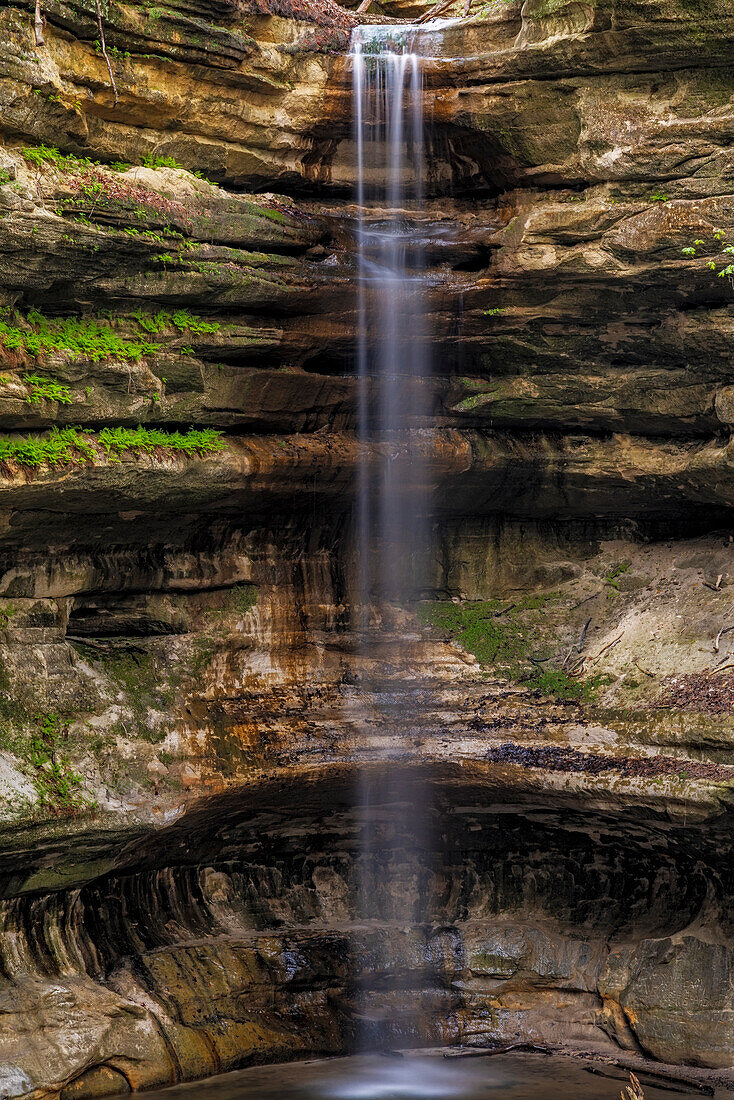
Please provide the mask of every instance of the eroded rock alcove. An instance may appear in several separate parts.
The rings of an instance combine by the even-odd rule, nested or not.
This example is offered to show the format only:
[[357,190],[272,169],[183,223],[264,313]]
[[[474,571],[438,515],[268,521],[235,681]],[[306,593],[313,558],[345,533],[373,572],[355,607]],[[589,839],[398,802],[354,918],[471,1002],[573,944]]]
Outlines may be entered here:
[[[360,1015],[389,1044],[537,1041],[555,1048],[620,1050],[680,1065],[720,1069],[734,1064],[731,1012],[732,557],[732,288],[724,269],[734,213],[732,153],[734,17],[724,0],[491,1],[463,21],[425,32],[428,189],[422,222],[435,360],[425,434],[433,499],[430,585],[397,608],[376,593],[358,610],[353,506],[359,461],[378,473],[391,451],[357,442],[354,159],[348,50],[350,12],[216,0],[103,4],[105,37],[120,99],[115,105],[92,2],[47,0],[42,47],[35,43],[32,2],[0,10],[0,637],[2,958],[0,1085],[7,1095],[82,1097],[169,1084],[249,1063],[349,1050]],[[409,858],[398,808],[386,797],[370,922],[354,921],[360,830],[353,792],[370,763],[355,700],[401,771],[421,778],[430,794],[429,839],[419,859]],[[411,932],[395,919],[394,890],[428,916]],[[354,623],[379,623],[384,644],[372,653]],[[392,3],[378,19],[415,18],[419,7]]]

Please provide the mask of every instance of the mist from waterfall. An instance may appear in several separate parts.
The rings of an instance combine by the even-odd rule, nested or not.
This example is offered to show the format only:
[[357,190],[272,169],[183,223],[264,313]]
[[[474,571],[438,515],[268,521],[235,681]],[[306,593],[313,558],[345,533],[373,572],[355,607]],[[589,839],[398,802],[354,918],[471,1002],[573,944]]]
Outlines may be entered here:
[[[369,717],[364,715],[361,732],[370,758],[360,769],[359,794],[360,832],[358,917],[364,921],[382,921],[404,930],[424,921],[425,876],[429,813],[424,784],[398,765],[406,750],[406,729],[420,724],[415,708],[416,684],[395,669],[410,668],[411,654],[405,632],[405,606],[424,591],[430,542],[428,453],[430,448],[428,385],[431,369],[426,303],[426,264],[419,217],[424,199],[423,74],[419,55],[410,51],[411,28],[363,25],[352,33],[354,128],[356,154],[359,429],[362,458],[359,471],[357,529],[362,618],[359,624],[367,694],[371,699]],[[357,1043],[363,1049],[396,1039],[409,1043],[417,1030],[417,1019],[402,991],[390,957],[390,932],[386,931],[383,958],[375,960],[375,970],[383,970],[396,1015],[387,1021],[364,1001]]]

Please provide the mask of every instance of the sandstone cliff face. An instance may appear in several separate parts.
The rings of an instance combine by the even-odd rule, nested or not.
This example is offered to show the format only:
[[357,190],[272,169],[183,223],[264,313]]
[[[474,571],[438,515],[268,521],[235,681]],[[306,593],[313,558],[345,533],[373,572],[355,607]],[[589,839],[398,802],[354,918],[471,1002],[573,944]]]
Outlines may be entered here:
[[[732,298],[725,248],[733,230],[734,18],[724,0],[488,3],[469,21],[421,35],[428,66],[431,192],[418,233],[430,258],[435,364],[429,421],[412,427],[430,457],[435,506],[431,588],[409,608],[387,607],[376,592],[368,613],[395,642],[394,661],[366,652],[355,630],[352,507],[357,470],[351,116],[345,14],[326,27],[220,0],[104,5],[105,33],[120,99],[116,107],[91,2],[48,0],[43,47],[34,45],[31,3],[8,3],[0,14],[0,668],[3,940],[0,1085],[8,1095],[83,1097],[159,1085],[261,1060],[348,1049],[364,986],[371,990],[371,1018],[393,1043],[527,1038],[585,1048],[604,1046],[704,1068],[732,1065],[731,676]],[[369,710],[387,745],[399,746],[396,767],[421,768],[431,791],[436,851],[424,866],[406,862],[397,819],[386,829],[372,923],[356,928],[354,783],[367,752],[359,734]],[[410,934],[397,928],[391,888],[419,896],[433,921]],[[404,440],[363,455],[377,472]],[[386,936],[395,946],[390,973],[375,969]],[[389,724],[376,684],[392,680]]]

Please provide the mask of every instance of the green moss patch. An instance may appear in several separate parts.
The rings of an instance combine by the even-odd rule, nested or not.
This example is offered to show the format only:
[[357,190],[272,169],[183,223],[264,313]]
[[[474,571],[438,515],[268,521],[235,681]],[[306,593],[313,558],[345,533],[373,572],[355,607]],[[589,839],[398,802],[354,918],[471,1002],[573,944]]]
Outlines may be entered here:
[[524,597],[515,603],[496,599],[484,601],[434,601],[422,604],[418,611],[420,621],[443,633],[476,656],[481,665],[508,679],[564,702],[592,701],[596,691],[606,679],[601,676],[581,681],[553,665],[555,646],[554,632],[546,617],[548,607],[557,604],[560,598],[558,592]]
[[174,699],[173,687],[161,673],[154,654],[140,646],[112,649],[108,653],[90,652],[91,659],[98,661],[106,673],[118,686],[124,694],[126,703],[134,713],[136,721],[135,735],[156,743],[164,739],[166,730],[152,730],[147,721],[150,710],[166,711],[173,705]]
[[256,605],[258,593],[256,585],[248,584],[236,585],[231,589],[229,596],[231,607],[236,611],[243,614],[249,612]]

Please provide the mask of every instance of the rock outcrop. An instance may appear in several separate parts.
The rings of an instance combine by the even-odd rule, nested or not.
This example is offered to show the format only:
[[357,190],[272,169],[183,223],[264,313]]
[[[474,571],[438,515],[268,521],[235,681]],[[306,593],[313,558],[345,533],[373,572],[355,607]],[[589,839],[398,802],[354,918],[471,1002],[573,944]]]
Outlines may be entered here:
[[[115,101],[91,0],[45,0],[44,45],[35,45],[32,2],[15,0],[0,12],[0,834],[1,897],[0,1093],[79,1099],[191,1079],[246,1063],[349,1049],[367,990],[374,1031],[392,1043],[534,1041],[576,1049],[613,1049],[709,1070],[732,1067],[732,712],[733,304],[726,249],[733,230],[734,16],[725,0],[492,1],[467,20],[419,33],[428,75],[430,197],[413,231],[429,260],[433,373],[428,419],[365,453],[356,435],[354,222],[348,29],[354,17],[338,8],[179,0],[154,8],[115,0],[103,5],[105,39],[119,98]],[[376,471],[416,446],[427,451],[435,507],[429,588],[399,609],[372,592],[369,608],[358,608],[352,509],[360,460]],[[431,857],[411,864],[394,807],[387,803],[372,921],[356,923],[356,785],[376,740],[395,753],[395,768],[422,777],[433,823]],[[430,916],[410,933],[397,922],[393,890]],[[380,624],[385,645],[371,654],[360,633],[366,619]]]

